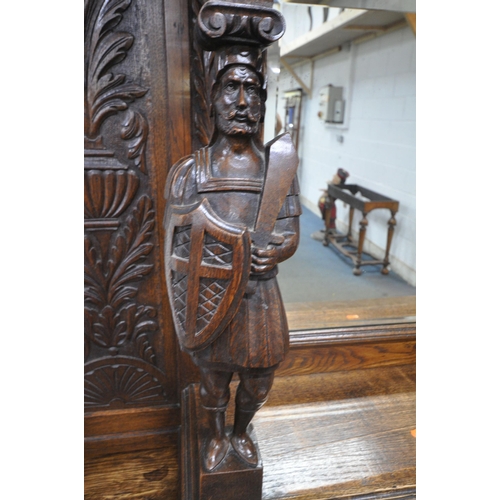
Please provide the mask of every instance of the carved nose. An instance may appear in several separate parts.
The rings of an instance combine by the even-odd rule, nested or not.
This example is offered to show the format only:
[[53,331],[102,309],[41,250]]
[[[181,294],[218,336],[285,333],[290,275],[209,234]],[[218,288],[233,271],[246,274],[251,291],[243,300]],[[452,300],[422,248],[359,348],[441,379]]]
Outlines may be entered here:
[[246,102],[244,88],[242,84],[240,87],[238,101],[238,106],[241,107],[246,107],[247,103]]

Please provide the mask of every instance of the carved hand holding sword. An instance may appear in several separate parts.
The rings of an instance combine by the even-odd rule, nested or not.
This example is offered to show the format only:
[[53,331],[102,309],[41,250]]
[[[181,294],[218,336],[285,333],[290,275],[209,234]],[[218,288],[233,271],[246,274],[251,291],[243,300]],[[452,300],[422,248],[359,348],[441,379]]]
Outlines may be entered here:
[[279,234],[273,232],[277,217],[288,193],[291,184],[296,174],[298,166],[298,158],[289,134],[283,134],[270,141],[266,149],[268,156],[266,163],[268,167],[256,222],[254,230],[250,232],[252,243],[252,263],[251,268],[254,273],[265,273],[276,265],[277,252],[276,247],[282,245],[285,241],[287,235]]

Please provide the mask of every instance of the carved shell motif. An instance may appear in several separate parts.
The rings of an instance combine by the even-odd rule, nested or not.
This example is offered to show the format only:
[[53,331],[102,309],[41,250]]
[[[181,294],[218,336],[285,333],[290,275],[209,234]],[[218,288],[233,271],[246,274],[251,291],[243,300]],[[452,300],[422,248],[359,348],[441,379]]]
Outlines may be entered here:
[[132,405],[139,406],[164,403],[166,398],[165,392],[163,388],[166,384],[165,376],[159,369],[139,359],[122,356],[116,356],[99,359],[85,365],[85,407],[89,409],[101,407],[122,408]]
[[139,187],[139,180],[137,175],[133,171],[125,170],[85,170],[85,218],[89,219],[112,218],[120,216],[131,203]]

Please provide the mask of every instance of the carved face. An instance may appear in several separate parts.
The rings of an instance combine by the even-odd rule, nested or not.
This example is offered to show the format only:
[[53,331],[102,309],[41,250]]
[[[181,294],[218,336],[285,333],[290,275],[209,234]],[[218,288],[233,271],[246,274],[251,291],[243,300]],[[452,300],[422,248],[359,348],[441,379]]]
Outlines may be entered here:
[[261,86],[259,78],[256,72],[246,66],[241,65],[230,67],[221,77],[218,83],[214,101],[214,105],[216,116],[216,125],[219,131],[227,135],[250,135],[254,134],[258,131],[258,127],[261,116]]

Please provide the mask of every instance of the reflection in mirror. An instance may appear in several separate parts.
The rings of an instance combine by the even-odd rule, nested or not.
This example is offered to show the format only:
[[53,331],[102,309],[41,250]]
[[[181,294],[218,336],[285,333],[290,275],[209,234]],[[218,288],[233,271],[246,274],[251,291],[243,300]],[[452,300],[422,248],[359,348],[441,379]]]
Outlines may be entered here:
[[296,254],[280,266],[279,280],[291,330],[318,329],[339,326],[415,321],[416,267],[415,138],[415,68],[416,38],[403,12],[392,12],[331,8],[324,16],[324,7],[280,2],[275,4],[287,20],[287,31],[279,45],[268,53],[269,74],[265,138],[266,142],[276,134],[291,131],[300,156],[299,175],[303,213],[301,220],[301,242]]

